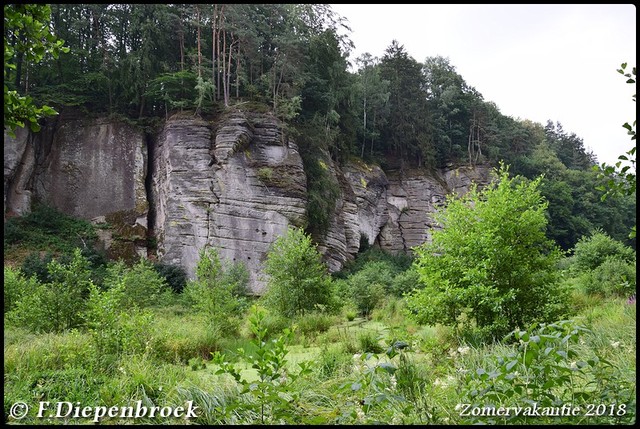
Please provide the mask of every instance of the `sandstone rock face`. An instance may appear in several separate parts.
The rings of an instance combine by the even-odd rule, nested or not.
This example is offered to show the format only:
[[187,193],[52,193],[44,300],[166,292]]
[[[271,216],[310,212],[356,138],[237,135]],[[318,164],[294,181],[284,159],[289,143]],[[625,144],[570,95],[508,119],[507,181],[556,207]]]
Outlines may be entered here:
[[489,170],[488,166],[462,167],[445,170],[434,175],[419,169],[383,172],[378,166],[370,166],[361,162],[351,162],[341,168],[332,165],[330,170],[341,185],[342,196],[338,201],[327,232],[319,240],[319,248],[331,272],[341,269],[347,261],[354,259],[362,239],[391,253],[410,252],[413,247],[430,240],[430,228],[438,228],[432,216],[440,204],[444,203],[448,194],[454,193],[461,195],[469,191],[472,182],[484,187],[489,181]]
[[[249,271],[251,293],[260,294],[264,291],[263,264],[271,244],[291,226],[304,227],[307,221],[307,179],[297,145],[283,133],[281,122],[271,115],[231,110],[212,123],[191,117],[168,119],[158,135],[148,136],[130,125],[106,120],[60,119],[36,135],[20,129],[13,140],[5,136],[4,171],[5,216],[29,212],[32,201],[47,203],[68,214],[106,224],[111,228],[99,230],[104,246],[112,256],[133,260],[146,255],[149,236],[155,237],[157,257],[161,262],[182,266],[193,279],[201,250],[208,246],[215,247],[223,261],[245,264]],[[385,170],[356,160],[341,166],[334,165],[327,153],[323,161],[341,191],[326,232],[315,240],[330,271],[334,273],[355,257],[365,242],[394,253],[405,252],[430,239],[430,228],[437,228],[432,215],[450,193],[465,194],[474,182],[483,187],[489,182],[489,166],[451,168],[433,173],[418,169]]]
[[223,117],[213,131],[205,122],[191,119],[169,120],[158,140],[154,152],[153,196],[155,215],[155,231],[158,243],[158,256],[163,262],[183,266],[190,277],[194,275],[200,252],[206,245],[215,247],[223,261],[244,263],[249,270],[251,291],[257,294],[263,291],[262,265],[270,245],[290,225],[302,226],[305,222],[306,198],[306,178],[297,146],[282,135],[279,121],[268,115],[248,114],[237,111]]
[[30,209],[32,196],[32,192],[29,185],[32,177],[35,166],[35,156],[32,136],[26,128],[19,128],[15,130],[15,138],[10,137],[5,131],[4,138],[4,208],[5,218],[7,214],[14,215],[22,215],[28,213]]
[[88,219],[120,211],[135,211],[139,218],[135,220],[146,228],[147,201],[145,188],[147,149],[144,134],[127,125],[105,120],[99,120],[89,123],[71,121],[61,124],[55,133],[49,154],[40,168],[36,185],[36,191],[40,200],[76,217]]
[[69,120],[50,123],[35,135],[20,129],[13,141],[5,145],[5,181],[5,213],[12,212],[23,214],[29,211],[32,201],[47,204],[66,214],[85,219],[108,223],[110,227],[101,231],[105,242],[116,247],[107,249],[112,256],[132,260],[146,255],[147,216],[148,205],[145,187],[147,168],[147,149],[144,134],[131,126],[103,119],[93,120]]

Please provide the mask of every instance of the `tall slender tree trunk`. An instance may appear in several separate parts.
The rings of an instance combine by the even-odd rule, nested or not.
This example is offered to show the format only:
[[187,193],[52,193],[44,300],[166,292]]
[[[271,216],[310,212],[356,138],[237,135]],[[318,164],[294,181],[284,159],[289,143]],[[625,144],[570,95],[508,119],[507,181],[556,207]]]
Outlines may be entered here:
[[[212,20],[212,84],[216,84],[216,49],[217,41],[216,24],[217,18],[218,6],[216,3],[214,6]],[[214,93],[214,98],[217,102],[218,97],[217,96],[217,89]]]
[[239,86],[240,66],[240,47],[238,43],[237,47],[236,60],[236,79],[235,83],[236,91],[236,98],[238,101],[239,97]]
[[200,9],[198,5],[196,5],[197,17],[197,46],[198,68],[198,77],[201,77],[202,58],[201,51],[201,36],[200,13]]

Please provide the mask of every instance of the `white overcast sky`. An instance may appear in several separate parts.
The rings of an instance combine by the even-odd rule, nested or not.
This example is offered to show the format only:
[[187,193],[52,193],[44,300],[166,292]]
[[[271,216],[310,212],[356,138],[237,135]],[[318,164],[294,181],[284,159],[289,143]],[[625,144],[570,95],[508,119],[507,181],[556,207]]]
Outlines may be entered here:
[[636,92],[635,85],[625,83],[626,79],[616,71],[624,61],[629,72],[636,64],[636,7],[632,4],[515,4],[507,5],[485,4],[416,4],[331,4],[332,10],[347,19],[352,31],[350,38],[356,46],[350,57],[352,62],[364,52],[380,58],[395,38],[415,60],[421,63],[429,56],[446,56],[468,84],[480,92],[486,101],[493,101],[503,114],[518,119],[526,119],[546,125],[547,120],[561,123],[566,133],[574,133],[583,140],[586,149],[595,152],[599,162],[615,163],[618,156],[632,147],[632,142],[622,126],[625,122],[631,123],[636,117],[636,105],[631,98]]

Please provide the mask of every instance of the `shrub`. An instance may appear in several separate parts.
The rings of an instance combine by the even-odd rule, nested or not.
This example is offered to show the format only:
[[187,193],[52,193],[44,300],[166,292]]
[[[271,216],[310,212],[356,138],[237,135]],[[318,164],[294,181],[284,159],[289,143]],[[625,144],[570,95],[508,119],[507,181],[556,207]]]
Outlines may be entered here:
[[51,281],[47,267],[47,266],[53,259],[53,253],[49,252],[45,253],[41,258],[40,252],[31,252],[24,260],[21,266],[21,270],[25,277],[35,277],[40,283],[47,283]]
[[481,191],[475,187],[463,197],[450,196],[446,207],[436,213],[436,219],[443,227],[432,232],[432,241],[415,248],[416,258],[415,266],[425,287],[412,293],[407,299],[408,312],[420,323],[429,324],[441,323],[453,326],[460,324],[462,330],[472,330],[487,340],[499,338],[517,326],[527,326],[532,322],[555,320],[567,310],[568,293],[560,286],[557,265],[562,255],[560,249],[545,235],[547,220],[545,213],[548,204],[538,190],[541,178],[531,181],[520,178],[509,178],[508,169],[503,166],[498,172],[499,180]]
[[635,293],[636,287],[636,265],[624,261],[614,256],[609,256],[596,268],[587,274],[584,278],[586,282],[585,287],[586,292],[592,294],[596,294],[607,297],[628,297]]
[[288,317],[304,314],[310,311],[324,309],[331,311],[337,309],[338,305],[330,277],[318,251],[312,243],[310,236],[306,235],[301,229],[289,227],[284,235],[280,236],[274,243],[268,253],[264,271],[268,275],[267,286],[267,293],[263,296],[267,306]]
[[36,277],[26,277],[20,269],[14,269],[5,265],[4,270],[3,288],[4,298],[4,314],[13,309],[22,296],[32,294],[40,285]]
[[352,354],[345,351],[343,347],[337,346],[339,347],[324,347],[317,358],[314,366],[314,370],[319,376],[321,380],[328,380],[332,378],[339,377],[348,374],[352,364]]
[[[463,369],[466,373],[461,403],[470,405],[469,410],[476,407],[489,410],[500,407],[521,407],[522,413],[511,413],[503,418],[498,415],[478,417],[459,409],[464,423],[500,424],[524,424],[534,422],[538,424],[556,424],[558,416],[539,415],[532,417],[525,409],[535,403],[538,409],[559,409],[565,405],[572,409],[579,407],[583,412],[578,416],[572,417],[572,423],[628,424],[635,420],[635,382],[628,383],[620,377],[608,361],[581,352],[577,345],[588,330],[569,319],[550,324],[534,325],[526,330],[515,330],[510,335],[519,343],[512,353],[493,355],[487,358],[482,366]],[[585,414],[590,411],[595,414],[589,417]],[[597,406],[605,407],[603,413]]]
[[347,281],[351,298],[361,315],[365,316],[369,316],[375,307],[381,303],[385,296],[385,291],[391,287],[392,277],[389,265],[383,262],[368,262],[363,269],[350,276]]
[[89,222],[66,215],[51,207],[39,204],[34,206],[32,211],[24,216],[8,219],[4,226],[4,238],[5,248],[10,245],[17,244],[36,249],[47,249],[58,252],[71,253],[75,247],[86,247],[96,239],[95,227]]
[[590,237],[582,237],[575,246],[573,256],[571,257],[572,265],[579,271],[594,270],[604,263],[607,259],[614,258],[630,264],[635,264],[636,258],[635,253],[633,249],[614,239],[601,230],[597,230]]
[[104,363],[109,363],[117,356],[124,354],[132,355],[146,351],[147,342],[151,340],[149,333],[152,325],[153,317],[151,313],[140,310],[137,306],[126,307],[121,304],[127,301],[126,292],[126,283],[123,281],[101,292],[96,286],[92,285],[86,311],[84,315],[96,348],[96,357]]
[[420,282],[419,273],[414,269],[408,269],[405,271],[401,272],[394,277],[389,288],[389,292],[398,297],[402,297],[403,295],[408,294],[412,292],[417,289],[421,289],[423,286]]
[[240,413],[253,416],[253,424],[305,423],[304,416],[296,405],[300,402],[301,392],[291,387],[299,376],[311,373],[309,362],[299,362],[300,371],[291,371],[287,366],[286,356],[288,352],[287,347],[294,335],[294,331],[287,328],[281,335],[271,341],[267,341],[266,330],[261,326],[265,316],[265,312],[254,305],[249,316],[250,327],[256,339],[252,342],[256,350],[252,355],[241,349],[237,351],[240,358],[257,370],[257,380],[247,380],[236,367],[228,361],[225,355],[219,352],[213,353],[213,362],[221,367],[215,374],[227,374],[232,376],[238,385],[242,388],[238,393],[249,396],[250,400],[243,400],[241,395],[235,405],[223,409],[226,419],[232,419]]
[[14,309],[9,312],[8,317],[19,325],[25,326],[36,332],[60,331],[80,325],[89,289],[93,284],[90,278],[89,263],[81,254],[80,249],[76,249],[72,260],[67,264],[62,264],[55,260],[51,261],[47,266],[51,282],[37,285],[31,293],[25,294],[17,301]]
[[360,349],[360,351],[367,353],[372,353],[377,354],[383,352],[384,350],[383,346],[380,343],[380,336],[368,331],[364,331],[359,333],[357,337]]
[[185,271],[182,267],[174,265],[158,263],[154,263],[154,268],[158,273],[158,274],[164,278],[168,286],[176,293],[181,293],[186,285],[187,279],[187,275]]
[[359,253],[354,261],[348,262],[342,270],[333,274],[334,278],[346,278],[350,275],[362,270],[368,263],[375,262],[383,262],[390,272],[395,275],[407,270],[412,266],[413,259],[410,255],[402,254],[395,255],[377,247],[371,247],[366,250]]
[[293,320],[296,327],[297,325],[297,330],[304,335],[315,334],[325,332],[334,324],[334,318],[331,316],[324,313],[316,312],[310,312]]
[[165,280],[154,268],[151,262],[142,258],[138,262],[131,267],[127,267],[124,262],[120,261],[115,263],[107,269],[107,275],[104,281],[104,285],[106,289],[112,288],[122,284],[123,292],[120,304],[126,308],[131,308],[135,306],[142,308],[159,304],[168,300],[170,295],[170,290],[166,284]]
[[196,268],[196,279],[188,281],[184,291],[184,295],[189,303],[200,312],[210,318],[212,323],[223,332],[237,329],[239,323],[235,317],[240,307],[240,303],[234,295],[234,291],[238,288],[235,275],[225,274],[216,249],[208,248],[200,251],[200,258]]

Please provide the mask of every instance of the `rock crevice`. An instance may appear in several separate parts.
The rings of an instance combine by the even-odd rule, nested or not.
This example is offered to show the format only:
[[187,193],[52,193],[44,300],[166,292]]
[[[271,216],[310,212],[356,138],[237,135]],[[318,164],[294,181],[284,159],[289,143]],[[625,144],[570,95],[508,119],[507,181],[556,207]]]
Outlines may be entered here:
[[[174,117],[167,120],[158,133],[148,134],[130,125],[105,119],[59,118],[36,135],[20,129],[15,139],[5,137],[4,199],[5,217],[27,213],[33,202],[43,202],[71,215],[109,225],[99,233],[112,256],[133,259],[143,256],[157,257],[160,262],[181,266],[193,278],[201,249],[214,246],[224,261],[245,264],[250,274],[251,292],[258,294],[264,291],[263,264],[271,244],[291,226],[307,227],[307,179],[297,145],[286,134],[280,121],[272,115],[230,110],[213,123],[196,118]],[[463,194],[476,182],[481,186],[489,182],[489,168],[485,166],[451,168],[433,173],[420,169],[383,171],[380,167],[359,161],[335,165],[326,154],[327,169],[341,189],[326,232],[315,239],[330,271],[337,271],[354,258],[365,242],[393,253],[405,252],[430,239],[430,229],[434,227],[433,213],[450,193]]]

